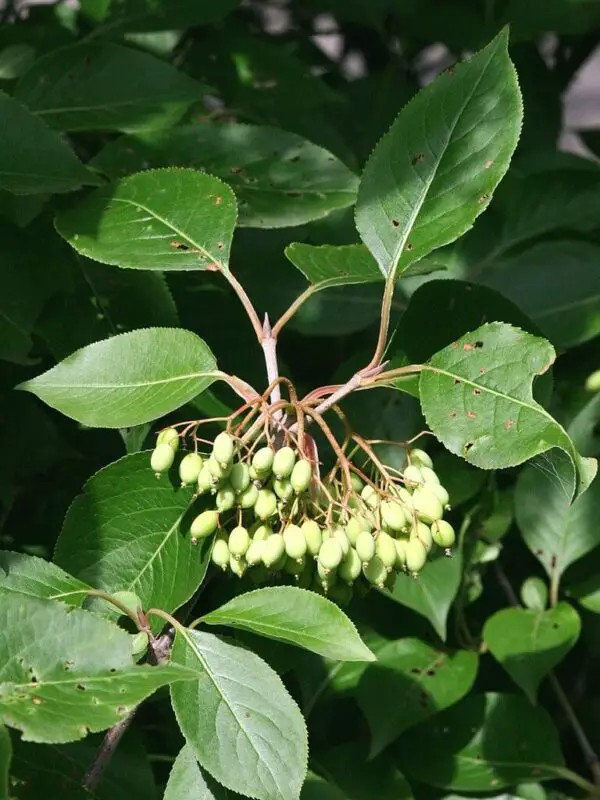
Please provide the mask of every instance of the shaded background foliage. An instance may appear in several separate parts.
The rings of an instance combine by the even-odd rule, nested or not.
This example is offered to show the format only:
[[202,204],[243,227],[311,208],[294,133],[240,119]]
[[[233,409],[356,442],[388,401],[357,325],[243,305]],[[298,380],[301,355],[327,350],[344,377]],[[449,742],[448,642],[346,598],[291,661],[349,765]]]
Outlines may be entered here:
[[[536,395],[572,434],[585,455],[599,455],[598,405],[585,390],[585,377],[599,366],[600,300],[600,132],[590,129],[563,151],[563,97],[597,46],[600,17],[598,0],[351,0],[306,0],[288,3],[224,0],[81,0],[80,5],[6,6],[0,32],[0,108],[25,107],[31,128],[18,129],[24,146],[39,147],[39,177],[25,185],[11,173],[10,126],[0,133],[0,282],[1,434],[6,456],[0,465],[0,543],[3,548],[50,558],[68,507],[87,479],[101,467],[152,442],[149,428],[102,432],[75,424],[13,388],[85,344],[142,326],[181,326],[199,334],[217,355],[220,367],[263,387],[265,370],[247,319],[228,285],[212,272],[167,274],[116,270],[75,253],[54,232],[55,213],[78,206],[68,191],[157,165],[197,166],[229,183],[239,198],[241,228],[234,237],[230,264],[258,308],[276,318],[307,284],[283,254],[289,243],[354,245],[358,240],[350,206],[357,176],[374,146],[408,99],[434,74],[487,43],[507,21],[511,26],[511,51],[524,96],[525,122],[517,154],[489,209],[465,237],[423,259],[431,273],[402,280],[394,301],[391,359],[398,364],[423,359],[482,322],[506,321],[547,337],[560,353],[551,378],[536,383]],[[526,799],[586,794],[563,765],[588,778],[590,770],[553,682],[559,680],[594,748],[600,748],[600,688],[596,666],[600,651],[599,483],[568,509],[558,474],[550,475],[544,458],[520,470],[483,473],[434,446],[443,482],[450,488],[462,546],[453,561],[435,560],[416,583],[398,581],[393,601],[374,592],[348,611],[381,661],[375,665],[333,663],[247,634],[238,634],[281,673],[308,718],[313,772],[304,790],[305,798],[487,797],[501,790]],[[328,288],[307,302],[280,338],[281,367],[302,392],[348,375],[371,355],[379,317],[381,284]],[[143,710],[108,772],[97,797],[158,797],[182,741],[168,705],[159,692]],[[84,796],[76,779],[92,758],[94,739],[49,747],[15,742],[13,774],[24,782],[15,789],[18,798]],[[350,397],[345,406],[354,425],[372,438],[407,439],[424,427],[417,401],[406,394],[371,392]],[[232,397],[217,384],[172,418],[217,414]],[[200,602],[210,610],[238,590],[228,584],[209,582]],[[256,143],[247,133],[228,139],[234,122],[277,128]],[[40,119],[56,133],[41,144]],[[59,182],[51,168],[61,162]]]

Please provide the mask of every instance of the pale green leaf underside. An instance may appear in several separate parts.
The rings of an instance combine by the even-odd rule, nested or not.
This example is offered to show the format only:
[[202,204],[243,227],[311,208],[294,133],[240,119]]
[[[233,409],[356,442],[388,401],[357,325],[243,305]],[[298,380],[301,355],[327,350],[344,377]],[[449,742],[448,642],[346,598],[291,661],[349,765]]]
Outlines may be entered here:
[[286,257],[291,261],[313,286],[315,291],[337,286],[377,282],[383,281],[383,277],[373,257],[364,245],[344,245],[340,246],[324,245],[315,246],[302,243],[291,243],[285,250]]
[[352,205],[356,199],[359,179],[343,163],[326,150],[291,132],[265,126],[203,122],[198,124],[137,136],[126,136],[108,144],[92,161],[93,166],[114,179],[152,167],[192,167],[219,177],[233,188],[239,203],[239,226],[271,228],[300,225],[325,216],[334,210]]
[[102,182],[95,174],[88,170],[58,133],[50,129],[19,102],[0,91],[0,117],[2,121],[0,128],[0,188],[16,194],[36,194],[69,192],[86,185],[96,186]]
[[566,655],[575,644],[579,636],[581,625],[579,617],[575,610],[566,603],[560,603],[553,608],[543,611],[537,611],[520,608],[508,608],[497,612],[487,620],[483,630],[483,638],[493,656],[525,692],[531,701],[535,704],[538,687],[541,681]]
[[249,651],[226,642],[213,635],[193,630],[177,633],[172,655],[173,661],[195,671],[198,680],[172,687],[173,708],[180,727],[200,764],[220,783],[238,793],[261,800],[297,800],[307,769],[307,735],[302,715],[278,676],[265,662]]
[[228,790],[203,773],[190,745],[186,744],[179,752],[172,767],[165,790],[163,800],[225,800],[230,796]]
[[19,729],[26,741],[54,743],[73,741],[85,737],[89,732],[106,729],[120,720],[136,705],[158,688],[177,680],[189,680],[194,674],[180,666],[151,667],[134,665],[131,654],[130,636],[114,624],[85,611],[69,608],[63,604],[15,594],[1,593],[0,612],[0,720],[8,726]]
[[164,61],[140,50],[108,42],[84,42],[72,47],[57,49],[40,58],[22,78],[15,91],[15,97],[50,126],[64,131],[107,130],[130,131],[163,126],[176,122],[192,102],[200,100],[206,88]]
[[312,592],[295,587],[268,587],[239,595],[224,605],[203,617],[204,623],[230,626],[250,631],[260,635],[299,646],[333,660],[352,661],[372,661],[376,658],[359,636],[353,623],[333,602]]
[[40,599],[57,600],[73,606],[80,606],[88,595],[89,586],[68,574],[56,565],[41,558],[11,551],[0,551],[0,590],[7,592],[35,597]]
[[86,482],[83,493],[76,497],[68,511],[56,546],[55,559],[64,569],[95,587],[111,593],[124,590],[136,592],[144,608],[157,607],[171,613],[188,600],[201,582],[207,569],[210,542],[196,546],[192,544],[187,527],[182,524],[184,516],[193,501],[193,488],[181,488],[166,475],[157,480],[150,466],[150,452],[142,452],[126,456],[102,469]]
[[95,191],[73,208],[58,215],[56,225],[58,232],[81,254],[103,263],[136,269],[181,270],[227,269],[233,232],[237,214],[235,197],[231,189],[219,179],[192,169],[169,168],[140,172]]
[[503,30],[490,44],[467,61],[456,65],[416,95],[400,113],[390,130],[378,144],[366,165],[359,189],[356,210],[356,223],[360,236],[374,256],[384,276],[401,272],[436,248],[454,241],[470,227],[477,216],[487,207],[493,192],[505,173],[518,140],[522,118],[522,104],[515,71],[507,52],[508,31]]
[[17,388],[33,393],[49,406],[90,427],[127,428],[154,420],[180,407],[207,388],[220,377],[213,354],[203,340],[193,333],[182,329],[160,328],[148,328],[125,333],[81,348],[42,375],[20,384]]
[[580,495],[593,479],[597,466],[595,460],[581,458],[566,432],[532,396],[532,380],[547,371],[556,357],[551,343],[503,323],[490,323],[470,332],[436,354],[423,369],[420,379],[420,395],[423,412],[430,428],[449,450],[482,469],[500,469],[514,466],[557,447],[566,453],[572,464],[571,475],[565,490],[569,498]]

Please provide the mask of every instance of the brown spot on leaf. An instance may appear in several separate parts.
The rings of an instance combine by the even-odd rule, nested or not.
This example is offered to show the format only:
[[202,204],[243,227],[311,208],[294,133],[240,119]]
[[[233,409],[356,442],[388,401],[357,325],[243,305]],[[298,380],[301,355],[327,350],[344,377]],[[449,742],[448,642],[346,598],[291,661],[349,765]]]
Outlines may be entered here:
[[474,388],[472,392],[473,394],[473,395],[477,396],[481,394],[481,389],[477,388]]
[[219,205],[221,204],[223,199],[222,196],[216,196],[215,201],[215,205]]
[[443,70],[443,74],[450,76],[450,77],[454,75],[455,73],[455,68],[451,66]]
[[170,242],[170,246],[177,250],[184,251],[189,251],[190,247],[186,244],[182,242],[175,240]]
[[487,160],[484,164],[484,168],[487,169],[489,169],[494,163],[494,161],[492,160]]
[[44,701],[40,698],[36,696],[33,696],[32,698],[32,702],[37,705],[39,705],[43,704]]
[[414,249],[414,245],[410,243],[407,243],[406,248],[407,251],[410,251]]
[[459,385],[461,383],[460,379],[456,378],[454,380],[454,385]]
[[411,164],[414,165],[421,162],[425,159],[425,154],[423,153],[418,153],[411,158]]
[[393,218],[392,222],[393,227],[397,227],[401,224],[400,223],[398,220],[394,219]]
[[467,413],[467,417],[470,419],[475,419],[477,418],[477,414],[475,412],[469,411]]
[[458,416],[458,412],[454,411],[453,411],[449,413],[449,417],[451,418],[455,418]]
[[514,420],[510,419],[506,421],[506,422],[504,425],[504,430],[507,431],[511,429],[514,425],[515,424]]
[[486,202],[489,200],[490,196],[489,194],[484,194],[479,197],[479,202],[482,203]]

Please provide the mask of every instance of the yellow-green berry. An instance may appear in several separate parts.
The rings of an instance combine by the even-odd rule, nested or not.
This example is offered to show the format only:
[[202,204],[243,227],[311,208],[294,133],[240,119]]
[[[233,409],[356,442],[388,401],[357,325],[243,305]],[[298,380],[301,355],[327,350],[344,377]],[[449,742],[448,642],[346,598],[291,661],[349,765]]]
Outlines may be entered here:
[[433,463],[431,457],[423,450],[416,448],[409,452],[411,462],[417,466],[422,467],[427,467],[431,469],[433,467]]
[[285,478],[289,478],[292,473],[296,460],[296,455],[293,449],[286,446],[277,451],[274,456],[272,468],[275,477],[280,479]]
[[235,493],[232,487],[227,483],[221,487],[216,494],[215,503],[216,507],[219,512],[224,512],[233,508],[236,501]]
[[427,552],[421,541],[416,537],[410,539],[406,545],[406,566],[409,572],[415,575],[423,569],[427,559]]
[[171,446],[167,443],[161,443],[156,446],[151,455],[151,469],[158,475],[167,470],[172,466],[175,456],[175,452]]
[[397,553],[393,538],[387,533],[380,531],[377,536],[375,541],[376,549],[376,554],[388,570],[392,569],[396,562],[397,557]]
[[397,532],[402,531],[406,526],[408,521],[401,503],[397,501],[385,501],[381,503],[380,510],[382,520],[390,530]]
[[319,551],[318,558],[318,563],[325,572],[336,569],[343,559],[343,552],[340,543],[337,539],[332,537],[324,541]]
[[213,443],[212,454],[222,469],[225,469],[232,463],[234,454],[234,440],[227,432],[223,431],[217,435]]
[[233,558],[239,558],[245,555],[250,545],[250,538],[247,529],[242,526],[236,526],[231,532],[229,536],[228,545],[230,553]]
[[272,534],[265,542],[263,550],[262,559],[265,566],[269,568],[273,567],[285,554],[285,544],[283,536],[280,534]]
[[285,501],[290,499],[294,493],[290,480],[286,478],[281,479],[277,478],[272,483],[272,488],[278,498]]
[[284,530],[283,535],[286,554],[293,559],[301,559],[305,556],[307,549],[307,542],[301,529],[296,524],[288,524]]
[[252,459],[252,466],[258,478],[259,477],[265,477],[271,472],[274,459],[274,451],[269,447],[264,447],[258,450],[257,450]]
[[262,520],[267,520],[276,513],[277,507],[277,497],[271,490],[265,489],[260,489],[258,493],[256,501],[254,505],[254,512],[256,517]]
[[237,496],[237,504],[243,509],[249,509],[254,507],[259,496],[259,491],[254,484],[250,484],[246,489]]
[[374,558],[376,547],[375,540],[371,533],[364,531],[358,536],[355,547],[357,553],[360,559],[363,564],[369,563]]
[[179,466],[179,475],[182,485],[186,486],[197,482],[201,470],[203,465],[203,461],[200,455],[196,453],[188,453],[182,460]]
[[363,574],[369,583],[383,589],[388,576],[388,570],[382,560],[376,555],[365,565],[363,565]]
[[179,436],[177,430],[171,427],[161,431],[157,437],[157,445],[165,443],[170,445],[174,451],[178,450],[180,441],[179,440]]
[[431,526],[431,532],[433,540],[438,546],[446,549],[450,548],[454,545],[456,537],[455,532],[451,524],[442,519],[434,521]]
[[317,523],[313,520],[306,520],[300,527],[306,541],[307,550],[311,555],[316,557],[318,554],[323,541],[323,535]]
[[195,540],[206,538],[211,535],[216,531],[218,524],[218,515],[216,510],[206,510],[198,515],[192,522],[190,532],[191,530],[192,539]]
[[250,486],[250,477],[248,465],[242,462],[237,462],[232,467],[229,477],[229,481],[234,491],[239,494],[245,491]]
[[216,538],[213,547],[211,555],[211,559],[213,563],[225,571],[229,565],[230,559],[230,555],[227,541],[221,538]]
[[338,568],[338,574],[341,579],[351,585],[360,575],[362,567],[362,563],[355,549],[351,547]]
[[310,486],[312,478],[312,465],[307,459],[300,459],[295,465],[291,473],[290,482],[296,494],[300,494],[306,491]]

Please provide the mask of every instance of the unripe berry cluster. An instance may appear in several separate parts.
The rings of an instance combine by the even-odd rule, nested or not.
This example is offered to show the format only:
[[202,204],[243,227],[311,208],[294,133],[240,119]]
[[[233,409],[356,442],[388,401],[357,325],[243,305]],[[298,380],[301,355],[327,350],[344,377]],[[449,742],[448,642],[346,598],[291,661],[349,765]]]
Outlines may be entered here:
[[[247,573],[256,584],[286,580],[325,594],[342,605],[350,601],[354,589],[363,593],[371,587],[392,589],[397,573],[402,572],[417,577],[435,544],[450,556],[456,533],[443,516],[450,499],[434,471],[430,456],[421,449],[407,449],[407,466],[393,478],[377,469],[371,479],[349,464],[346,481],[333,479],[322,483],[311,461],[287,444],[275,449],[269,444],[259,448],[248,447],[225,431],[216,436],[210,454],[187,453],[178,466],[182,485],[196,485],[198,496],[205,496],[209,504],[191,523],[190,534],[193,544],[212,536],[211,561],[223,571],[242,577]],[[180,441],[176,429],[162,430],[150,462],[157,475],[171,467]]]

